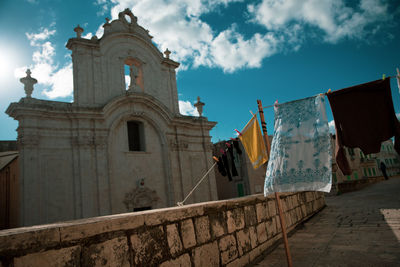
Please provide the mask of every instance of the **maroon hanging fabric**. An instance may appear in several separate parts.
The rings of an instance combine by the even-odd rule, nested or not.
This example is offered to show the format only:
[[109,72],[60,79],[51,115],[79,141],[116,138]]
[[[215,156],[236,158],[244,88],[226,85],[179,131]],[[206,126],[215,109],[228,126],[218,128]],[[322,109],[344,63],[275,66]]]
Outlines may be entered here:
[[400,155],[400,124],[396,116],[393,105],[390,86],[390,79],[384,80],[379,80],[359,85],[339,90],[327,94],[333,114],[336,131],[336,144],[335,153],[336,161],[343,174],[347,175],[351,175],[351,169],[345,155],[344,146],[352,148],[359,147],[365,155],[380,152],[382,142],[387,140],[395,135],[395,149]]

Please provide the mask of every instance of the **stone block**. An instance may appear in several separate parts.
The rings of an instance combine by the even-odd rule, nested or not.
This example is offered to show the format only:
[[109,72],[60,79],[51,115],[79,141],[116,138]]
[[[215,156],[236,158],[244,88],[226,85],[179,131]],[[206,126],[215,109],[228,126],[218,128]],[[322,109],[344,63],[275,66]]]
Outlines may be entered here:
[[231,233],[237,230],[243,229],[245,225],[244,214],[243,209],[241,208],[235,208],[237,209],[227,211],[227,227],[228,233]]
[[261,246],[253,249],[248,253],[250,258],[250,262],[253,262],[257,257],[261,255],[263,251],[262,250]]
[[275,199],[270,199],[272,200],[268,200],[268,211],[269,217],[272,217],[276,215],[277,213],[276,203]]
[[14,258],[14,265],[12,265],[16,267],[29,266],[80,266],[80,254],[81,248],[78,246],[74,246],[72,247],[64,248],[57,250],[50,250],[42,252],[30,254],[20,257]]
[[266,218],[266,211],[265,204],[263,203],[257,203],[256,206],[257,222],[259,223],[265,220]]
[[188,267],[192,266],[189,254],[186,253],[179,257],[175,259],[163,262],[160,266],[161,267]]
[[144,214],[118,214],[107,216],[84,219],[76,221],[69,223],[63,223],[60,229],[61,241],[78,241],[81,239],[109,232],[123,230],[132,230],[139,227],[144,225]]
[[208,217],[209,216],[203,216],[194,219],[195,225],[196,238],[199,245],[209,241],[211,237],[210,232],[210,223]]
[[259,243],[262,243],[266,241],[268,237],[267,236],[266,227],[266,223],[264,222],[261,223],[256,226],[256,227],[258,238]]
[[83,266],[130,266],[129,257],[129,249],[126,237],[118,237],[98,244],[94,244],[84,248],[83,250],[82,259]]
[[236,245],[236,240],[234,236],[235,235],[227,235],[219,240],[219,248],[221,256],[221,263],[224,265],[228,263],[237,258],[238,254],[237,248]]
[[250,228],[249,226],[249,232],[251,247],[254,248],[257,246],[258,246],[258,239],[255,226],[251,226]]
[[212,242],[214,243],[208,243],[194,249],[192,253],[192,261],[196,267],[199,266],[219,266],[220,264],[219,250],[218,249],[217,241]]
[[277,234],[276,220],[276,216],[273,217],[269,220],[266,222],[266,226],[268,239],[269,239]]
[[306,204],[302,204],[301,206],[302,214],[303,217],[307,217],[307,211]]
[[237,232],[236,231],[236,236],[238,247],[239,256],[241,256],[247,252],[251,250],[251,243],[248,229],[244,229]]
[[188,248],[192,247],[196,245],[196,239],[194,227],[192,220],[193,219],[189,219],[182,221],[180,224],[181,229],[181,233],[183,241],[184,248]]
[[213,213],[209,215],[209,217],[211,228],[211,234],[213,238],[216,238],[221,236],[227,233],[226,217],[225,212],[221,212],[217,213]]
[[59,244],[60,238],[59,228],[55,227],[33,226],[32,227],[26,228],[7,229],[7,230],[0,231],[0,256],[10,254],[11,251],[20,251],[28,249],[39,249],[45,247],[53,247]]
[[147,229],[143,232],[134,234],[130,237],[134,258],[134,265],[148,266],[149,265],[157,265],[160,261],[168,256],[168,242],[165,240],[163,228],[164,227],[160,226]]
[[248,253],[230,263],[225,266],[227,267],[240,267],[245,266],[250,263],[250,258]]
[[183,247],[179,234],[179,232],[176,224],[171,224],[166,226],[167,234],[167,239],[169,247],[170,252],[172,256],[174,256],[178,254],[182,251]]
[[257,223],[257,219],[256,212],[254,205],[250,205],[252,206],[245,206],[244,209],[244,215],[245,223],[246,227],[249,227],[255,225]]
[[274,222],[276,226],[276,233],[280,233],[281,231],[281,223],[280,218],[279,216],[275,216],[273,219]]

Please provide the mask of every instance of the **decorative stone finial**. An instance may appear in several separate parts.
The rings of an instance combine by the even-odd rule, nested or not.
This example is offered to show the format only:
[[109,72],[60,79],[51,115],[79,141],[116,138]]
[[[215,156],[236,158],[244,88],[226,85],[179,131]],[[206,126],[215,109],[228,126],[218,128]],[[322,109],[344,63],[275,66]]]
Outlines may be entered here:
[[203,110],[203,106],[206,104],[200,101],[200,97],[198,95],[197,99],[197,103],[194,104],[195,108],[196,107],[200,117],[202,116]]
[[27,76],[20,79],[20,82],[24,84],[24,88],[26,95],[27,98],[31,98],[31,94],[32,94],[34,88],[34,84],[38,83],[37,82],[37,80],[31,77],[31,72],[28,68],[26,72]]
[[169,57],[171,53],[172,52],[168,50],[168,47],[164,52],[166,58],[169,59]]
[[107,24],[108,22],[109,24],[110,20],[107,16],[105,19]]
[[76,31],[77,37],[77,38],[81,38],[81,36],[84,31],[84,29],[79,26],[79,25],[78,23],[77,27],[74,28],[75,33]]

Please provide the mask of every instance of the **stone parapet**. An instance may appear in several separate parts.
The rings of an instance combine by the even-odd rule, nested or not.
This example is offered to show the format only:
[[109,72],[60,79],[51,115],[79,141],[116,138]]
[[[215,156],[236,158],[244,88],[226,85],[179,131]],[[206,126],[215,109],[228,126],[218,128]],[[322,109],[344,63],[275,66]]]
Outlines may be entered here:
[[[250,263],[265,251],[275,245],[281,238],[281,229],[274,196],[251,195],[252,196],[222,201],[216,201],[163,209],[106,216],[53,224],[5,230],[0,232],[0,266],[148,266],[243,266]],[[322,209],[325,205],[324,193],[316,192],[280,194],[288,231],[292,230],[299,224]]]

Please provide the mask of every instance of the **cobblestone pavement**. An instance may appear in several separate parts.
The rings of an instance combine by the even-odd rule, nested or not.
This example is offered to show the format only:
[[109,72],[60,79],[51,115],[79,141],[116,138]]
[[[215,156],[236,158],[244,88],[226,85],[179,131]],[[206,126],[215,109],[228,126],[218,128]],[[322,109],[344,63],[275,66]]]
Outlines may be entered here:
[[[294,267],[303,266],[400,266],[400,176],[370,186],[358,191],[325,198],[327,206],[322,211],[298,228],[289,239],[289,243]],[[253,266],[287,266],[284,247],[281,243],[277,248]]]

